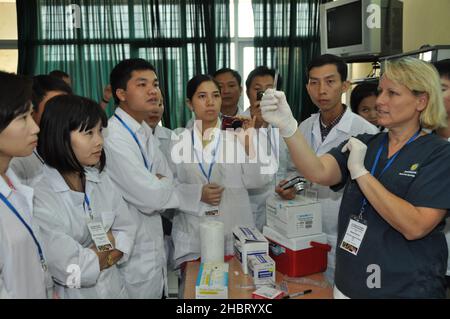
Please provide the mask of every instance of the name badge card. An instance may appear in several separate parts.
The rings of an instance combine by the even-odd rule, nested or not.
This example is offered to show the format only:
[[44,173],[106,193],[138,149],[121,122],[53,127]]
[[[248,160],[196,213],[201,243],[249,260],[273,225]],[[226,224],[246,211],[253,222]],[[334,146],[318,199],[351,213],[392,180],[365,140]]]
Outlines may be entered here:
[[218,216],[219,214],[219,206],[217,206],[207,205],[205,212],[205,215],[208,216]]
[[344,237],[341,243],[340,247],[346,251],[356,256],[357,255],[364,237],[367,229],[367,224],[365,221],[354,216],[351,217]]
[[108,251],[112,250],[113,246],[109,240],[101,222],[89,221],[88,224],[88,228],[92,238],[99,252]]

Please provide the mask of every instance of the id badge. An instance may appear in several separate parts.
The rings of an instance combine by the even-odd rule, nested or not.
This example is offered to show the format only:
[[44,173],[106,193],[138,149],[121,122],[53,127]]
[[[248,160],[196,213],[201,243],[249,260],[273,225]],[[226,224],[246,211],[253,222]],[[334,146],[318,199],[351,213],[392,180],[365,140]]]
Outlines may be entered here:
[[219,206],[215,206],[209,205],[206,207],[205,214],[207,216],[218,216],[219,214]]
[[109,240],[101,222],[91,221],[89,221],[87,225],[92,238],[99,252],[108,251],[112,250],[114,248]]
[[356,256],[358,254],[359,250],[367,229],[367,223],[364,219],[360,219],[353,215],[350,219],[345,235],[341,243],[340,248]]

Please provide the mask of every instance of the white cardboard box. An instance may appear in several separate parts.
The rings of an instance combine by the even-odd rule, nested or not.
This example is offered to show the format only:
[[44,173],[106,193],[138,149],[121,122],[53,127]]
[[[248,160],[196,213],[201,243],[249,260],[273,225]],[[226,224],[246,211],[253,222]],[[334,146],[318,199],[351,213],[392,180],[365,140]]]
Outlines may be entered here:
[[195,292],[196,290],[196,299],[228,299],[228,275],[229,265],[226,263],[201,263],[197,278]]
[[236,257],[241,263],[244,274],[248,274],[247,258],[251,255],[262,254],[268,255],[268,241],[256,228],[244,226],[237,226],[233,229],[234,241],[234,252]]
[[298,195],[294,200],[283,200],[277,195],[271,195],[266,202],[266,211],[267,225],[284,236],[290,238],[320,234],[322,231],[322,221],[321,206],[319,202],[313,199]]
[[258,288],[265,285],[270,285],[268,286],[274,285],[276,281],[275,276],[276,271],[275,262],[269,255],[263,254],[265,255],[252,255],[248,257],[248,264],[249,272],[253,279],[255,286]]

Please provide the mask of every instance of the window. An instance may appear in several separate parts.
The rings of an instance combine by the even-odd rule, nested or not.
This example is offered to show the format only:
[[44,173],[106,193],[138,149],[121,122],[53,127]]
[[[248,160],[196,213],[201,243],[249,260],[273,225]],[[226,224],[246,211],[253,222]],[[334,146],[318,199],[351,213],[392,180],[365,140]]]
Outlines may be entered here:
[[245,91],[245,81],[248,75],[255,67],[255,56],[253,40],[254,34],[254,24],[252,4],[251,0],[230,0],[230,21],[231,51],[230,68],[237,70],[241,74],[242,78],[243,93],[240,102],[243,106],[244,110],[250,106]]

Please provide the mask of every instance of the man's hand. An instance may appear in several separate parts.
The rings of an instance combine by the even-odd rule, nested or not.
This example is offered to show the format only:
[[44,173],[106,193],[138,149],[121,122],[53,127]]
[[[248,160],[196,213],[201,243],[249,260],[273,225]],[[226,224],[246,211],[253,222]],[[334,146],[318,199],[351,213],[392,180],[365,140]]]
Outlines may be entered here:
[[291,200],[295,199],[296,195],[296,191],[294,187],[289,188],[285,190],[280,186],[282,186],[288,182],[288,180],[283,180],[276,186],[275,191],[279,196],[286,200]]

